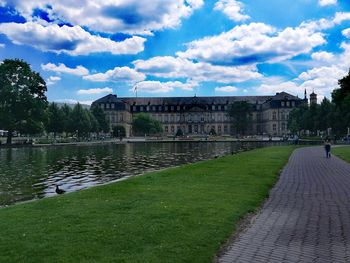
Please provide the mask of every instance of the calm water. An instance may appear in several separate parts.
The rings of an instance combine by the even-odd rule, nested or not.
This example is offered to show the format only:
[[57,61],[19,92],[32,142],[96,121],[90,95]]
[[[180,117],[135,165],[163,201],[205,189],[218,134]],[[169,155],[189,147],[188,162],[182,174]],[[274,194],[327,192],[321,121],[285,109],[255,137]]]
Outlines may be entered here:
[[55,195],[55,184],[68,192],[74,191],[117,180],[124,177],[164,168],[211,158],[217,155],[229,154],[242,148],[249,149],[263,146],[263,143],[235,143],[227,142],[183,143],[147,143],[82,146],[73,146],[38,148],[24,148],[0,149],[0,206],[10,204],[21,201]]

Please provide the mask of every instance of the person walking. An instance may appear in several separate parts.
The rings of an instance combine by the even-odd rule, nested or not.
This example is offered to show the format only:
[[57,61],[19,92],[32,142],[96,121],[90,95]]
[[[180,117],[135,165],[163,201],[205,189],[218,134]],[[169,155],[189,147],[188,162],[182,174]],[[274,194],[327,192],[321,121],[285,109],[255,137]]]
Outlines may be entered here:
[[331,143],[329,138],[327,137],[325,141],[325,148],[326,154],[326,158],[330,158],[331,156],[331,152],[330,154],[331,150]]

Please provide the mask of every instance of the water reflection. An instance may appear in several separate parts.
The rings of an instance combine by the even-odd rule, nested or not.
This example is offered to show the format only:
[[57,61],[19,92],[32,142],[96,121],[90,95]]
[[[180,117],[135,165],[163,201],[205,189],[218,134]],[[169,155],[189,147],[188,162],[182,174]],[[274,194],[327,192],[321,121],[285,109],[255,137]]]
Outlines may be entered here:
[[148,143],[83,146],[69,146],[50,148],[38,148],[0,149],[0,205],[10,204],[15,202],[55,195],[55,184],[69,192],[117,180],[124,177],[139,174],[150,171],[211,158],[217,155],[223,155],[238,151],[243,148],[247,149],[261,147],[264,143],[248,143],[214,142],[192,143],[183,142],[179,143]]

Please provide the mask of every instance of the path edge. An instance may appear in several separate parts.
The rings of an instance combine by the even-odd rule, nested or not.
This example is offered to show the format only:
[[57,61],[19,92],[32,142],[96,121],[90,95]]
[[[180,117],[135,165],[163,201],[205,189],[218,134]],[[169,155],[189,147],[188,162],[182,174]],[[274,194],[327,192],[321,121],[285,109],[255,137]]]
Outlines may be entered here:
[[250,212],[248,213],[244,216],[234,225],[235,229],[228,239],[223,243],[218,251],[213,258],[212,262],[215,263],[219,263],[220,258],[225,255],[236,241],[240,238],[240,236],[246,232],[254,223],[257,217],[260,215],[263,208],[268,201],[270,197],[272,192],[279,181],[282,174],[289,162],[291,158],[294,153],[298,148],[295,148],[289,157],[288,160],[281,170],[278,172],[277,177],[275,182],[270,189],[264,200],[262,202],[255,210],[256,211]]

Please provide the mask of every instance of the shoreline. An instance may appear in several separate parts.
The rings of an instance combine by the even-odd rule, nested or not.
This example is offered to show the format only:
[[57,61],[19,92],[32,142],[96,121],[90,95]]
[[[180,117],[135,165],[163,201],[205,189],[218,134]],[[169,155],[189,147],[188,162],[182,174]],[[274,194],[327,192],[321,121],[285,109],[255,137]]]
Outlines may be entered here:
[[[239,139],[229,138],[225,139],[221,138],[213,139],[207,139],[209,140],[195,138],[189,139],[160,139],[130,138],[126,138],[121,141],[117,140],[81,142],[60,143],[42,144],[10,144],[12,145],[4,144],[0,144],[0,149],[19,148],[29,148],[52,147],[75,146],[83,146],[104,145],[113,144],[120,145],[118,144],[139,143],[214,143],[224,143],[228,142],[237,143],[282,143],[286,145],[294,144],[293,141],[288,140],[286,141],[279,138],[273,138],[272,140],[264,139]],[[319,140],[314,140],[300,139],[298,144],[313,144],[311,145],[323,144],[323,141]]]

